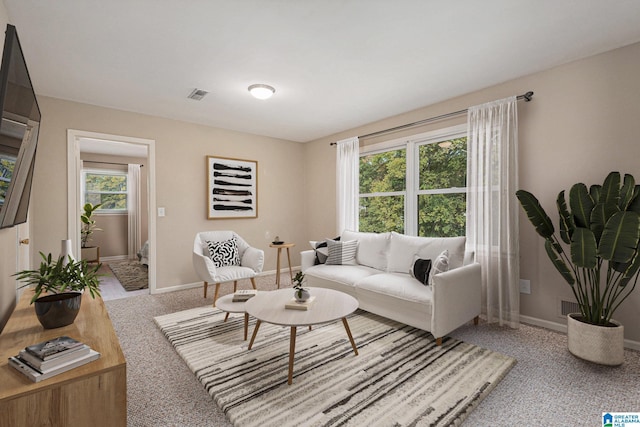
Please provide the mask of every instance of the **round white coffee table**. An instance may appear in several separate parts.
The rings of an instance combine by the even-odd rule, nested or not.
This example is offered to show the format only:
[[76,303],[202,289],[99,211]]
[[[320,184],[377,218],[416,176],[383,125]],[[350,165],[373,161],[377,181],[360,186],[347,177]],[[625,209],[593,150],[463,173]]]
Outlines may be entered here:
[[247,314],[257,318],[256,324],[248,348],[250,351],[262,322],[291,327],[289,358],[288,385],[292,384],[296,334],[296,328],[302,326],[309,326],[326,323],[341,319],[355,354],[358,355],[357,348],[352,336],[346,317],[358,308],[358,301],[350,295],[335,290],[320,288],[309,288],[311,295],[316,297],[313,303],[308,310],[285,309],[285,304],[293,298],[294,291],[291,287],[273,291],[261,292],[246,302],[244,307]]
[[229,294],[219,298],[215,301],[215,306],[221,310],[227,313],[224,320],[226,323],[229,313],[244,313],[244,340],[247,341],[248,331],[248,323],[249,315],[245,309],[246,301],[242,302],[232,302],[233,294]]

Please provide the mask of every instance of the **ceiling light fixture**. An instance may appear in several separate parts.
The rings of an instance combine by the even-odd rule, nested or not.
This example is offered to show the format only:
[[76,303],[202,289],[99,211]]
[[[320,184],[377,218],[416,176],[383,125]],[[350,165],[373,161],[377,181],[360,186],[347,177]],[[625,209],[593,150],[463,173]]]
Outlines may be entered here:
[[260,99],[267,99],[271,97],[275,93],[275,89],[271,86],[264,84],[254,84],[250,86],[249,85],[248,90],[255,98]]

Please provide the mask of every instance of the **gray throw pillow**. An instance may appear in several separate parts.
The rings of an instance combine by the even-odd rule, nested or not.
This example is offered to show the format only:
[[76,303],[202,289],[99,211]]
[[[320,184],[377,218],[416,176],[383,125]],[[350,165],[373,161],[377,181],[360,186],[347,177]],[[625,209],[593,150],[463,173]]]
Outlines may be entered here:
[[437,274],[445,272],[449,270],[449,254],[448,250],[444,250],[434,261],[430,272],[428,281],[429,285],[433,285],[433,276]]
[[328,250],[328,257],[326,261],[326,265],[356,265],[357,263],[355,259],[357,251],[358,241],[354,240],[351,241],[339,242],[331,240],[327,240]]

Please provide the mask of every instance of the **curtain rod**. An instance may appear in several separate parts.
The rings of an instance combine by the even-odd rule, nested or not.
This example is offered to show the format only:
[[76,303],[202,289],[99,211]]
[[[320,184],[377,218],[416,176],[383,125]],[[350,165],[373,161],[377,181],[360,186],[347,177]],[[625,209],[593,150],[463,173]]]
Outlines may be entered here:
[[[81,162],[85,163],[104,164],[120,165],[124,165],[128,166],[130,164],[126,163],[109,162],[101,161],[92,161],[84,160]],[[139,166],[144,167],[143,163]]]
[[[457,111],[433,117],[410,123],[379,131],[378,131],[360,136],[357,138],[368,138],[404,129],[416,126],[433,122],[467,113],[468,112],[468,108],[466,109]],[[531,101],[534,94],[534,91],[529,91],[524,94],[516,97],[517,100],[525,100],[525,102]],[[337,145],[336,141],[329,144],[332,145]]]

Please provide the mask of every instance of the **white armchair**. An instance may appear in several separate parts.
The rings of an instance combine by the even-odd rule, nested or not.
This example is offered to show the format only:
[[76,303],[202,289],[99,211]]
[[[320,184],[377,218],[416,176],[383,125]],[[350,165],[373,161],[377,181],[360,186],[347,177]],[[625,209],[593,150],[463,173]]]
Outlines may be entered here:
[[[262,271],[264,263],[264,251],[256,248],[252,247],[236,233],[232,231],[209,231],[197,233],[195,238],[192,258],[194,268],[199,278],[204,281],[204,299],[207,295],[208,283],[215,283],[214,305],[218,296],[220,284],[233,281],[235,293],[237,286],[237,281],[243,279],[250,279],[253,288],[256,289],[255,276]],[[231,238],[236,237],[240,265],[235,265],[216,267],[209,255],[209,249],[206,242],[222,242],[233,239]]]

